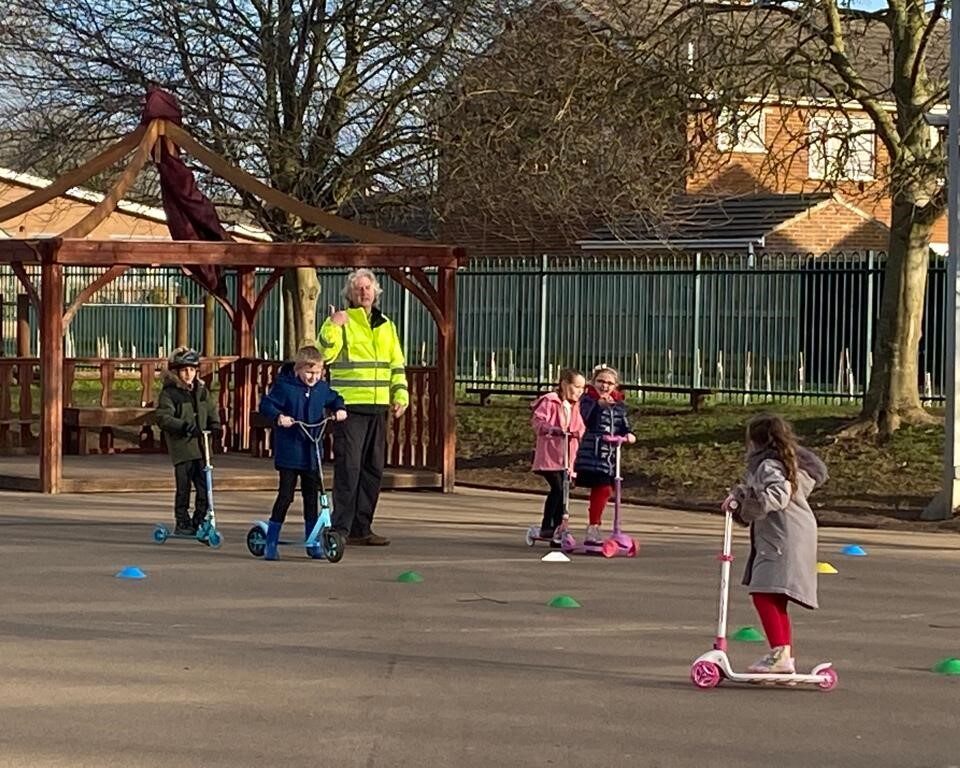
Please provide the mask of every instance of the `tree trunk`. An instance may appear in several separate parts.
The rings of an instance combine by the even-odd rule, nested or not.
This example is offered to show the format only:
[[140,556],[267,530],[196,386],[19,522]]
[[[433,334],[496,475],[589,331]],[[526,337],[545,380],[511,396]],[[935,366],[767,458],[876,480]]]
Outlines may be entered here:
[[285,333],[284,356],[289,359],[295,356],[296,352],[303,344],[315,342],[317,335],[316,318],[321,286],[315,270],[311,268],[298,268],[286,271],[282,281],[285,312]]
[[887,437],[904,424],[922,424],[933,423],[937,420],[923,409],[920,401],[918,358],[924,300],[929,261],[929,248],[933,224],[918,219],[915,206],[911,201],[895,198],[893,202],[889,246],[870,384],[858,421],[843,432],[844,436],[868,433]]

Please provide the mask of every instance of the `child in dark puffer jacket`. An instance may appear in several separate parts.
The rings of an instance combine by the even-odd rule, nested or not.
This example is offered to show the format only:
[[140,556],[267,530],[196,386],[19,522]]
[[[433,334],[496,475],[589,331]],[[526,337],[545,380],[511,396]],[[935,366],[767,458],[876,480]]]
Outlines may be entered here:
[[604,509],[612,493],[615,477],[615,446],[603,440],[604,436],[626,436],[627,442],[634,443],[636,438],[630,430],[626,407],[622,393],[618,391],[619,373],[614,369],[602,364],[594,368],[592,380],[580,402],[581,415],[586,426],[586,433],[581,441],[575,463],[577,486],[591,488],[589,504],[589,524],[586,531],[585,543],[598,543],[603,540],[600,529]]
[[[200,359],[196,350],[180,347],[171,354],[163,379],[163,387],[158,399],[156,415],[157,424],[163,432],[169,455],[174,466],[176,487],[174,512],[176,524],[175,533],[179,535],[194,535],[207,514],[209,503],[204,473],[204,458],[200,447],[201,433],[208,430],[211,434],[211,446],[220,443],[221,427],[217,405],[198,374]],[[191,485],[195,490],[195,507],[192,519],[189,510]]]

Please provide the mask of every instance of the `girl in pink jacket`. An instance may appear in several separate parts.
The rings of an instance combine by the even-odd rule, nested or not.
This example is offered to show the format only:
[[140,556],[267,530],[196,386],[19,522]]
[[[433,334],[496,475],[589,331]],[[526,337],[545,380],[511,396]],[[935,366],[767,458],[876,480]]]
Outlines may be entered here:
[[[579,443],[585,432],[585,426],[577,404],[585,388],[585,377],[576,370],[566,369],[561,372],[557,390],[543,395],[534,402],[531,424],[536,436],[535,452],[532,470],[546,479],[550,489],[544,507],[540,536],[544,538],[554,538],[551,546],[560,547],[560,541],[555,537],[564,515],[564,480],[568,472],[572,477],[572,469]],[[569,435],[566,457],[564,455],[565,434]]]

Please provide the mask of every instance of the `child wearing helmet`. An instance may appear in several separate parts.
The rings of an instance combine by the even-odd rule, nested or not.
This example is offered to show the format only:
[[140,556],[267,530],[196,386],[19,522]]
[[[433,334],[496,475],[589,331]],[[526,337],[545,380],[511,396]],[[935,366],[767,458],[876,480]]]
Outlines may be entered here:
[[[176,524],[175,534],[194,535],[208,512],[208,501],[203,470],[204,465],[200,440],[202,431],[211,432],[211,445],[219,443],[222,431],[216,405],[202,379],[197,376],[200,360],[196,350],[178,346],[171,355],[163,379],[163,387],[158,399],[157,424],[163,432],[169,455],[173,464],[176,486],[174,513]],[[195,506],[192,518],[189,511],[191,486],[195,487]]]

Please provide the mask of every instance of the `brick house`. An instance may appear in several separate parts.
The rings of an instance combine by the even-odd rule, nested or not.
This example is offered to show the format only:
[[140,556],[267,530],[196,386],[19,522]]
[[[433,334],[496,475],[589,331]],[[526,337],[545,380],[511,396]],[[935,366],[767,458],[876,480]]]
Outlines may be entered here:
[[[753,249],[808,252],[886,250],[891,205],[884,178],[889,159],[868,115],[855,104],[839,109],[836,100],[813,96],[787,98],[747,98],[735,108],[721,110],[718,121],[696,125],[697,117],[689,116],[688,134],[693,157],[673,212],[659,228],[659,234],[645,229],[633,244],[644,247],[684,247],[676,236],[685,230],[680,214],[692,218],[690,231],[696,231],[698,242],[723,241],[722,235],[742,225],[754,236]],[[618,240],[622,231],[631,231],[632,217],[620,223],[599,222],[573,241],[558,235],[560,228],[543,221],[520,229],[463,217],[441,223],[439,237],[463,244],[475,255],[529,256],[544,253],[573,253],[582,248],[627,250],[628,242]],[[875,26],[870,35],[857,40],[857,61],[868,81],[877,83],[879,92],[888,87],[891,56],[885,31]],[[593,28],[604,23],[609,10],[601,0],[556,0],[547,12],[567,23],[578,22]],[[936,223],[931,248],[938,252],[946,252],[947,228],[945,215]],[[931,61],[947,61],[947,41],[935,34],[931,40]],[[702,227],[710,221],[718,223],[716,233]],[[623,26],[623,17],[610,21],[611,27]],[[760,220],[768,216],[768,226]]]

